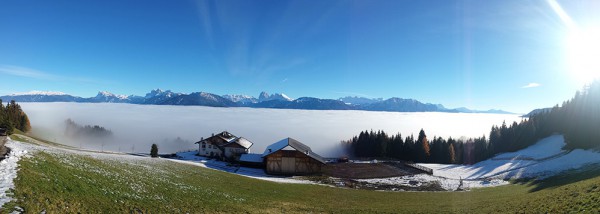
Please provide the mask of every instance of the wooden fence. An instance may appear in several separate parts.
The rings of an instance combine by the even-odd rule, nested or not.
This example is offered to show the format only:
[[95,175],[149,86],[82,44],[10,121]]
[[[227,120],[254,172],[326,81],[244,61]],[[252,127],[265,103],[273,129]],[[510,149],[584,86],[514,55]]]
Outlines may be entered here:
[[416,164],[412,163],[405,163],[406,166],[417,169],[418,170],[419,170],[431,175],[433,174],[433,169]]

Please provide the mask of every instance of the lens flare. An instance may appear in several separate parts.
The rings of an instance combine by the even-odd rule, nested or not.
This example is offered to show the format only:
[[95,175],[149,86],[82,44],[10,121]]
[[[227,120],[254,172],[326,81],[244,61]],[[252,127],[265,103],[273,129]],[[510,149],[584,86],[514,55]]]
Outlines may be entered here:
[[560,19],[569,31],[565,44],[566,47],[565,52],[568,65],[567,69],[573,79],[582,84],[586,84],[591,82],[596,79],[600,78],[600,29],[597,25],[591,26],[582,26],[575,22],[556,0],[547,0],[548,4]]
[[569,65],[569,70],[577,81],[584,83],[588,83],[600,77],[600,29],[589,29],[585,30],[581,30],[572,32],[567,41],[567,57]]

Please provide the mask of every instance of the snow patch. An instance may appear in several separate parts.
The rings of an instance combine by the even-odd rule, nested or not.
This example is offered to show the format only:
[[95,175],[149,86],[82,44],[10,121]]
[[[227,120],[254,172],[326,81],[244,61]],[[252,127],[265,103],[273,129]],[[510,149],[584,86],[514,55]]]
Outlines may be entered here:
[[521,150],[514,152],[500,154],[490,159],[471,165],[439,164],[419,164],[434,170],[434,175],[448,178],[457,179],[461,178],[466,179],[484,179],[488,178],[507,179],[530,178],[545,178],[559,173],[563,171],[582,167],[586,165],[600,163],[600,153],[594,151],[577,149],[572,151],[561,150],[565,144],[564,136],[560,135],[554,135],[543,139],[531,146]]
[[11,148],[11,152],[7,156],[5,159],[0,162],[0,207],[2,207],[5,203],[9,202],[13,199],[6,194],[10,189],[14,188],[14,184],[13,180],[17,177],[18,166],[18,162],[21,158],[27,154],[27,150],[19,146],[19,144],[9,140],[6,144],[7,147]]
[[177,153],[178,159],[167,159],[172,161],[181,163],[190,164],[202,167],[231,173],[251,178],[262,180],[270,181],[280,183],[314,184],[313,182],[306,180],[297,179],[293,177],[267,175],[263,169],[242,167],[234,165],[229,164],[229,163],[207,158],[207,157],[196,156],[197,151],[192,151],[190,152],[183,152]]
[[365,179],[360,181],[371,183],[393,184],[406,185],[410,180],[414,184],[437,182],[446,190],[456,190],[459,186],[463,189],[498,186],[508,184],[507,180],[523,178],[529,178],[544,179],[558,174],[565,171],[577,169],[596,164],[600,164],[600,153],[595,151],[578,149],[571,151],[562,150],[565,144],[563,135],[554,135],[543,139],[531,146],[521,150],[514,152],[500,154],[490,159],[471,165],[445,164],[418,164],[433,169],[433,175],[419,174],[420,175],[375,179]]
[[421,186],[425,184],[438,183],[443,189],[451,191],[456,190],[460,187],[462,189],[467,189],[487,187],[491,187],[509,184],[509,182],[504,180],[499,179],[477,180],[470,180],[450,179],[442,177],[425,174],[418,174],[415,175],[395,177],[375,179],[360,179],[356,181],[358,181],[376,184],[400,185],[417,187]]

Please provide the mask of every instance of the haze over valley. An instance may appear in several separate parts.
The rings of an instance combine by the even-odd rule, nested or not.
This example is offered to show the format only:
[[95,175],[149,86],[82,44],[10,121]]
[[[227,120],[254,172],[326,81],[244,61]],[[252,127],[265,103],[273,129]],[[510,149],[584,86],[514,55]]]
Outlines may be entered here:
[[[80,147],[80,141],[70,141],[64,138],[64,120],[71,119],[81,125],[99,125],[113,132],[115,140],[105,141],[102,148],[102,142],[83,142],[82,147],[90,149],[129,152],[148,152],[151,144],[158,143],[161,153],[168,153],[198,148],[194,142],[225,130],[248,139],[255,143],[251,148],[252,152],[262,153],[266,146],[284,138],[290,137],[298,140],[312,147],[314,151],[333,157],[344,154],[339,143],[365,130],[383,130],[389,133],[400,133],[404,136],[418,133],[422,127],[429,136],[454,137],[452,138],[488,136],[491,125],[500,125],[504,121],[508,124],[522,119],[519,115],[503,114],[420,112],[413,113],[354,111],[274,109],[252,108],[231,108],[188,106],[164,106],[109,103],[21,103],[22,108],[26,111],[33,125],[34,132],[48,139],[64,142],[75,147]],[[177,136],[190,143],[173,143]]]

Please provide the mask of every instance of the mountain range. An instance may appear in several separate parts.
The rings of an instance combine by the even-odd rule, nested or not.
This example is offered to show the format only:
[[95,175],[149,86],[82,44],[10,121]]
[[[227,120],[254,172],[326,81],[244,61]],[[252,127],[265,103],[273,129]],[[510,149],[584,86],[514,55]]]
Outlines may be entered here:
[[443,112],[466,113],[484,113],[513,114],[509,112],[494,109],[485,111],[473,110],[464,107],[451,109],[447,108],[440,104],[423,103],[417,100],[411,99],[404,99],[395,97],[387,99],[380,98],[350,97],[345,97],[337,99],[323,99],[311,97],[301,97],[296,99],[292,99],[284,94],[280,93],[270,94],[266,92],[261,92],[257,98],[246,95],[220,95],[204,92],[196,92],[188,94],[173,92],[169,90],[164,91],[160,89],[156,89],[151,91],[144,96],[130,95],[118,95],[104,91],[98,93],[95,97],[85,98],[70,95],[60,92],[52,92],[34,91],[26,93],[14,94],[4,96],[0,96],[0,99],[7,101],[12,100],[19,102],[69,102],[92,103],[123,103],[153,105],[176,105],[199,106],[222,107],[240,107],[263,108],[292,109],[327,110],[354,110],[377,111],[402,112]]

